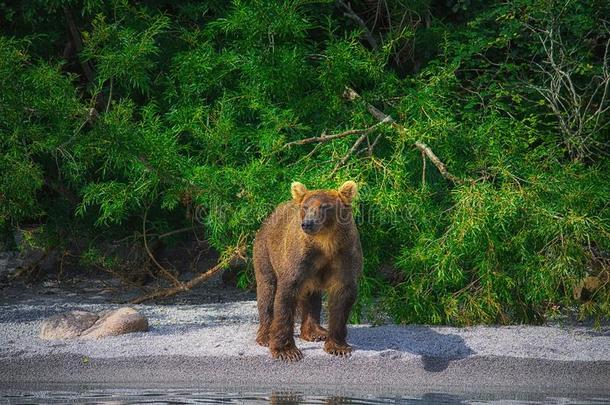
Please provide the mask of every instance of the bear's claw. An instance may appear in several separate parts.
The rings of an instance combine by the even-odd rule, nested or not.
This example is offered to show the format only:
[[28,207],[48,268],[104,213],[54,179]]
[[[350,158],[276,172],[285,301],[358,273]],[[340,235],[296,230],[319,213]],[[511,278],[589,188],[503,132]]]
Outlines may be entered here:
[[256,341],[260,346],[267,347],[269,346],[269,339],[267,338],[263,338],[257,337]]
[[350,357],[352,353],[352,347],[346,344],[338,344],[327,340],[324,346],[324,351],[332,355],[345,358]]
[[256,338],[256,341],[260,346],[267,347],[269,346],[269,342],[270,338],[269,337],[269,333],[268,329],[262,328],[258,331]]
[[307,328],[302,328],[301,333],[299,337],[303,340],[311,342],[315,342],[324,341],[327,339],[327,330],[322,327],[318,325],[313,327]]
[[283,349],[277,350],[271,350],[272,358],[276,359],[289,362],[293,362],[301,360],[303,356],[302,352],[296,347],[288,347]]

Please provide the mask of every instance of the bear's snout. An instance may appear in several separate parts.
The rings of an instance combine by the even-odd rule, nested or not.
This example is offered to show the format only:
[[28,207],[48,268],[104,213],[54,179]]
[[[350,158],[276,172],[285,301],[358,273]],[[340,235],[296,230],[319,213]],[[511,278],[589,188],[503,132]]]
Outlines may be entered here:
[[304,221],[303,219],[301,226],[304,232],[305,231],[307,233],[313,233],[316,227],[316,225],[315,220],[311,219],[305,219]]

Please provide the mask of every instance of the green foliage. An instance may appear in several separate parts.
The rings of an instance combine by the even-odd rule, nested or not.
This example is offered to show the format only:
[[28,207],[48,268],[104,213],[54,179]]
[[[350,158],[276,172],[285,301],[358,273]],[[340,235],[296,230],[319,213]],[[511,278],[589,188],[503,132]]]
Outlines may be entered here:
[[98,14],[93,20],[91,33],[83,32],[85,47],[82,53],[83,60],[92,62],[96,67],[96,85],[101,88],[107,80],[113,80],[130,90],[134,89],[147,93],[150,89],[150,74],[156,63],[152,58],[160,52],[155,38],[169,25],[169,19],[163,15],[144,22],[143,28],[138,27],[139,21],[135,22],[136,27],[131,26],[125,27],[119,22],[108,24],[103,14]]
[[[362,189],[356,212],[365,255],[365,271],[353,320],[387,314],[397,322],[452,324],[539,322],[561,310],[577,306],[581,315],[610,316],[607,281],[583,303],[573,297],[573,290],[588,273],[607,278],[610,244],[609,119],[603,79],[607,71],[608,5],[601,1],[552,2],[544,0],[417,2],[388,1],[383,17],[368,7],[371,2],[352,2],[380,47],[373,50],[362,28],[332,1],[258,1],[148,2],[81,0],[0,1],[6,21],[0,33],[0,226],[6,233],[29,224],[44,224],[53,244],[69,244],[66,234],[86,239],[91,248],[82,255],[83,265],[114,266],[94,245],[112,238],[139,235],[145,216],[149,232],[164,233],[198,220],[212,246],[223,252],[245,239],[250,244],[259,225],[277,204],[289,198],[289,183],[295,179],[315,188],[335,187],[348,178],[358,181]],[[571,95],[569,87],[552,87],[557,79],[541,33],[550,27],[562,35],[562,65],[574,85],[579,103],[553,105],[543,96],[554,89],[562,100]],[[381,125],[371,132],[355,153],[349,153],[359,134],[329,141],[284,147],[290,141],[374,125],[370,104],[393,116],[399,125]],[[424,141],[459,180],[449,181],[413,145]],[[348,101],[343,94],[346,86],[356,89],[363,97]],[[239,280],[242,287],[253,281],[250,267]],[[70,22],[80,30],[80,46],[69,31]]]

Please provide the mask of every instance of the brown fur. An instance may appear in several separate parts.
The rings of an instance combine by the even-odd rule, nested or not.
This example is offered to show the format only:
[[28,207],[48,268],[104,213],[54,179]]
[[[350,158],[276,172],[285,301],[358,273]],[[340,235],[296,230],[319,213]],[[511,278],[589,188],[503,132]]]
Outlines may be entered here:
[[[301,314],[301,338],[308,341],[325,340],[324,350],[332,355],[346,356],[352,351],[346,340],[346,323],[357,293],[357,279],[362,270],[362,252],[358,232],[352,216],[351,204],[357,193],[357,185],[350,181],[345,183],[337,190],[308,190],[300,183],[293,183],[291,189],[293,200],[280,205],[265,221],[256,235],[253,254],[257,288],[257,299],[260,321],[257,339],[258,344],[269,347],[273,357],[285,360],[299,360],[303,356],[294,341],[293,333],[295,313],[298,309]],[[320,325],[321,297],[322,290],[328,292],[329,320],[328,331]]]

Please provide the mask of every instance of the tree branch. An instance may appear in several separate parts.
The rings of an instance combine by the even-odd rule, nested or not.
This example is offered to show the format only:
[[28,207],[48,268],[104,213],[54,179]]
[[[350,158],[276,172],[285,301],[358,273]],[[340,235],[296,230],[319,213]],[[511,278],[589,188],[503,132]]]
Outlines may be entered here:
[[336,134],[326,135],[328,134],[322,134],[321,136],[308,138],[303,139],[287,143],[282,148],[287,148],[296,145],[303,145],[311,143],[324,142],[344,137],[355,134],[361,134],[365,135],[371,132],[376,128],[385,122],[380,122],[370,127],[363,129],[355,129],[347,130],[343,132]]
[[80,53],[83,49],[83,45],[80,31],[77,26],[72,15],[71,11],[65,6],[63,9],[66,19],[70,35],[74,44],[77,55],[77,59],[79,60],[81,67],[86,78],[89,83],[92,83],[94,78],[94,73],[92,68],[89,62],[80,60]]
[[336,3],[345,11],[343,15],[352,20],[363,29],[363,33],[367,41],[373,50],[378,49],[378,44],[375,38],[364,22],[352,9],[350,4],[342,0],[337,0]]
[[[591,148],[603,145],[597,137],[608,122],[605,118],[605,114],[610,108],[610,100],[608,100],[608,90],[610,86],[610,71],[608,67],[608,50],[610,46],[610,39],[606,40],[601,75],[593,74],[588,84],[580,87],[575,81],[576,69],[575,65],[578,61],[573,56],[574,48],[568,48],[564,43],[556,16],[550,14],[542,27],[526,23],[525,27],[537,38],[542,48],[543,61],[534,63],[542,77],[542,85],[534,85],[528,82],[528,86],[540,94],[546,102],[552,113],[556,117],[559,131],[562,136],[562,140],[572,160],[577,161],[589,158],[592,152]],[[608,34],[608,27],[604,26]]]
[[239,259],[243,259],[245,248],[242,241],[240,241],[230,254],[221,259],[217,264],[205,272],[194,277],[186,283],[181,283],[178,285],[164,289],[157,290],[151,293],[140,296],[130,301],[131,304],[137,304],[151,300],[171,297],[182,292],[188,291],[195,287],[204,281],[209,279],[215,274],[227,267],[233,260]]
[[[465,182],[449,172],[445,165],[427,145],[418,141],[413,145],[420,151],[435,165],[443,177],[456,184],[461,184]],[[367,102],[367,110],[376,118],[382,122],[389,122],[400,131],[404,131],[406,129],[401,125],[399,124],[391,117]],[[344,97],[351,101],[358,99],[360,96],[354,89],[347,87],[344,92]]]
[[424,152],[422,152],[422,187],[425,187],[426,183],[426,156]]
[[415,143],[415,147],[421,151],[438,169],[442,176],[454,183],[459,184],[463,183],[463,181],[452,174],[448,171],[445,165],[434,153],[426,144],[418,141]]
[[356,151],[359,145],[366,139],[367,135],[368,134],[362,134],[356,141],[350,149],[344,156],[335,166],[331,172],[329,176],[330,177],[332,177],[340,167],[344,165],[352,154]]
[[[339,168],[345,164],[348,160],[356,151],[362,142],[366,139],[368,135],[374,128],[378,126],[386,123],[390,121],[391,117],[387,117],[378,123],[371,127],[360,136],[344,156],[335,166],[328,177],[332,177],[336,173]],[[374,143],[378,141],[379,137],[378,135]],[[367,149],[372,152],[372,146]]]
[[142,227],[142,235],[145,249],[148,255],[152,261],[158,268],[164,276],[176,286],[177,289],[183,287],[183,283],[179,280],[159,263],[154,256],[151,251],[148,245],[147,239],[147,235],[146,226],[148,212],[150,205],[144,211]]

